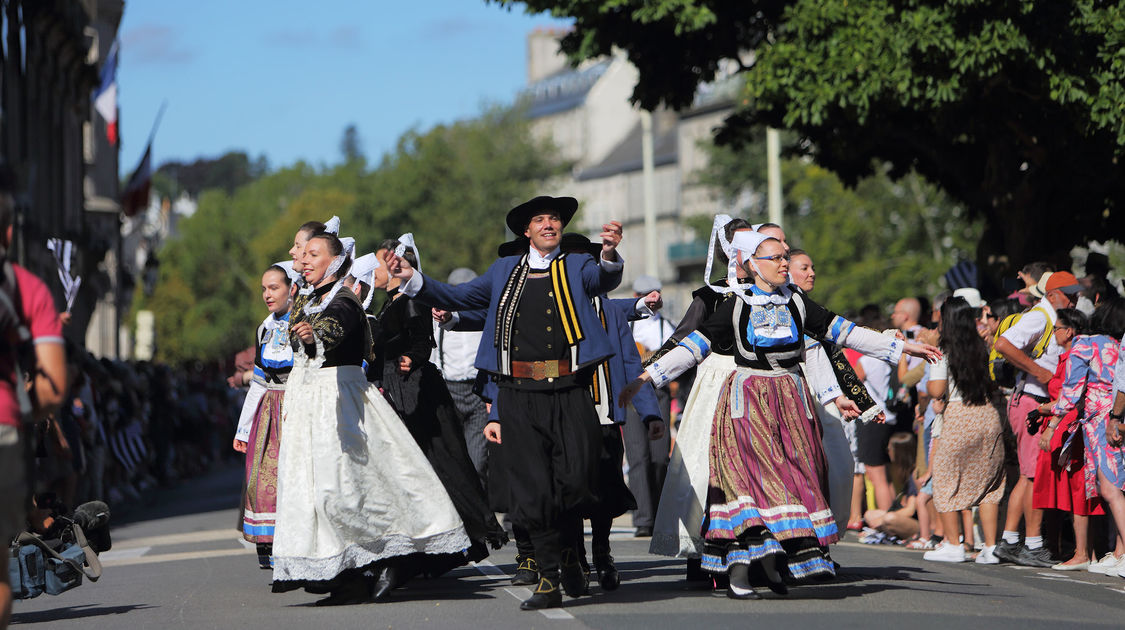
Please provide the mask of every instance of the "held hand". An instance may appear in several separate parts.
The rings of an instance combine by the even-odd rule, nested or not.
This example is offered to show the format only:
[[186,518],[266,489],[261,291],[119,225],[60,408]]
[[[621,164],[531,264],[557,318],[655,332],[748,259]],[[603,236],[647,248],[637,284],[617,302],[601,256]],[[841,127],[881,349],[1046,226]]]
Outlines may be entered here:
[[653,311],[659,311],[663,305],[661,293],[659,290],[654,290],[646,295],[643,299],[646,306]]
[[311,344],[315,343],[315,335],[310,323],[302,321],[291,328],[291,333],[296,335],[303,343],[312,345]]
[[398,360],[398,369],[401,374],[409,374],[411,370],[412,366],[412,359],[407,356],[401,356]]
[[912,342],[908,341],[904,345],[903,353],[907,354],[925,359],[928,363],[935,363],[942,358],[942,353],[939,348],[928,344],[917,342]]
[[1048,425],[1043,428],[1038,437],[1038,444],[1040,449],[1045,452],[1050,452],[1050,443],[1055,431],[1055,428]]
[[233,449],[237,452],[245,454],[247,451],[248,443],[235,438],[233,441]]
[[622,223],[618,221],[610,221],[609,223],[603,224],[600,236],[602,240],[602,257],[609,261],[617,261],[616,249],[622,240],[623,232]]
[[1105,433],[1106,437],[1106,441],[1109,446],[1116,447],[1121,445],[1122,441],[1122,437],[1120,431],[1120,423],[1119,423],[1111,419],[1106,424]]
[[662,419],[654,419],[648,423],[648,437],[650,441],[655,441],[664,437],[665,433],[665,425]]
[[452,318],[452,313],[448,311],[436,308],[432,308],[432,318],[440,324],[444,324],[449,322]]
[[497,444],[501,444],[501,425],[497,422],[494,421],[487,423],[483,431],[487,441]]
[[937,346],[940,341],[940,333],[935,329],[925,329],[917,333],[916,340],[922,343]]
[[859,406],[845,396],[841,395],[834,400],[836,406],[844,418],[857,418],[860,414]]
[[620,408],[624,408],[630,403],[634,396],[638,393],[644,382],[641,378],[636,378],[625,386],[621,391],[618,398],[618,405]]
[[403,258],[396,255],[393,250],[387,250],[384,255],[383,258],[390,275],[404,282],[408,281],[413,275],[414,271],[409,262]]
[[885,412],[880,411],[877,415],[873,417],[871,421],[880,424],[886,424],[886,417]]

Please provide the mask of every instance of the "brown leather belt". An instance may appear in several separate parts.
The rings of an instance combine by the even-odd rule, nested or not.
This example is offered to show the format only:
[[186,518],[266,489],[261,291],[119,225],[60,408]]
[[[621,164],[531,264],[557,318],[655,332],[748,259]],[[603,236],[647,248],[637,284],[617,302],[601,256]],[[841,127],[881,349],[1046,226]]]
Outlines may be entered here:
[[518,378],[527,378],[538,381],[550,378],[556,378],[573,374],[568,359],[562,360],[532,361],[512,361],[512,376]]

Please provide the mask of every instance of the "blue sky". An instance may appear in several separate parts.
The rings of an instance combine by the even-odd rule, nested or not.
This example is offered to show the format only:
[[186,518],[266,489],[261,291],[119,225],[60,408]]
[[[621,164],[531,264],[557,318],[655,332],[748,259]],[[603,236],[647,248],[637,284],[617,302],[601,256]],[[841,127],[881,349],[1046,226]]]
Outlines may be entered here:
[[511,102],[526,80],[526,36],[533,28],[566,26],[546,15],[528,16],[519,8],[509,11],[483,0],[318,0],[129,0],[120,29],[120,64],[118,70],[122,172],[130,172],[139,158],[160,103],[169,102],[154,144],[155,165],[171,159],[188,160],[241,148],[253,156],[265,154],[273,168],[304,159],[314,164],[338,162],[340,137],[347,123],[357,124],[367,156],[376,161],[407,130],[474,116],[484,103]]

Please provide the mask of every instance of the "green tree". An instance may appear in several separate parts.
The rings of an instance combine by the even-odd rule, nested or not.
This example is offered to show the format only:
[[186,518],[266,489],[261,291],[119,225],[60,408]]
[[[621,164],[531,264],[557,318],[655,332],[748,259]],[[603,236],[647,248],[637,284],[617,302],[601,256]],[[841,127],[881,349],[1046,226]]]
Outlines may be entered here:
[[1120,0],[1021,0],[614,0],[496,0],[503,5],[525,4],[529,11],[572,17],[575,28],[563,41],[564,50],[577,59],[606,55],[618,46],[641,71],[633,98],[644,107],[689,105],[700,82],[713,80],[728,68],[745,79],[745,96],[718,139],[738,145],[763,124],[796,131],[800,136],[799,150],[853,185],[887,163],[893,178],[915,171],[941,187],[987,224],[977,252],[980,262],[1002,253],[1016,265],[1089,239],[1119,234],[1125,226],[1121,205],[1125,193],[1125,3]]
[[[839,312],[853,311],[870,302],[886,306],[903,297],[923,294],[931,296],[944,288],[940,278],[954,264],[969,257],[981,233],[980,221],[968,221],[966,209],[914,172],[894,180],[882,169],[848,187],[833,173],[802,157],[782,161],[783,207],[787,237],[791,246],[809,251],[817,270],[817,286],[813,298]],[[701,182],[717,187],[733,207],[739,199],[752,200],[738,210],[740,215],[767,220],[764,197],[744,194],[748,191],[765,190],[765,142],[753,142],[739,147],[717,146],[709,148],[710,167],[697,175]],[[785,139],[796,140],[791,133]]]
[[342,234],[356,238],[358,255],[373,251],[380,241],[411,231],[415,233],[425,271],[442,279],[452,268],[465,265],[481,272],[495,257],[496,246],[505,239],[503,218],[508,209],[534,195],[541,182],[563,171],[551,144],[533,139],[526,118],[516,108],[487,108],[478,118],[403,134],[394,150],[385,155],[377,168],[369,169],[365,160],[357,159],[319,170],[302,163],[259,177],[229,192],[218,188],[200,194],[197,212],[180,224],[180,233],[160,250],[160,279],[151,297],[138,292],[134,307],[155,311],[157,356],[166,361],[225,358],[251,344],[253,330],[266,314],[259,297],[260,274],[273,262],[286,259],[297,227],[306,221],[341,216]]

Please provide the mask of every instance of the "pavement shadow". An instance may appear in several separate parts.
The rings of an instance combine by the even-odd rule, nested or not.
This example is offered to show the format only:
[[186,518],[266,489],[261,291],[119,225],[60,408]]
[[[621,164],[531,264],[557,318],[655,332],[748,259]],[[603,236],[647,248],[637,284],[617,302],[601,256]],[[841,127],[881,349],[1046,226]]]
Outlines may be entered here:
[[111,606],[100,606],[92,604],[86,605],[64,607],[47,610],[23,612],[15,612],[12,616],[12,625],[28,624],[77,619],[100,616],[125,614],[134,610],[141,610],[158,607],[151,605],[143,604]]
[[[139,502],[130,502],[109,505],[112,513],[111,528],[130,523],[224,510],[238,509],[240,505],[244,468],[222,461],[205,475],[182,481],[177,485],[165,488],[155,488]],[[232,518],[231,529],[235,529],[236,524]]]

